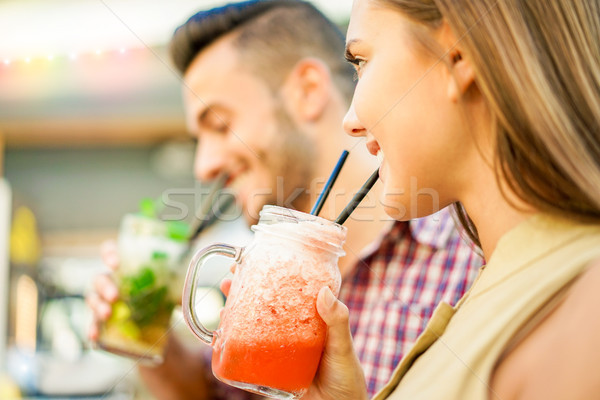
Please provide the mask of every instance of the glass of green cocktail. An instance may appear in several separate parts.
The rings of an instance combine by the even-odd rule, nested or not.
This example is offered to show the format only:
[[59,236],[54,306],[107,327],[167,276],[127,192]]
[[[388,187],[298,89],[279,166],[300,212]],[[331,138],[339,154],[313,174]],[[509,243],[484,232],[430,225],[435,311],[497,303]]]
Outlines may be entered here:
[[119,298],[112,306],[112,315],[102,326],[98,342],[100,348],[118,354],[153,363],[161,363],[173,309],[180,299],[180,291],[171,289],[179,276],[178,269],[183,255],[187,249],[187,226],[177,221],[162,221],[152,217],[136,214],[127,214],[122,220],[118,242],[118,247],[120,262],[119,269],[113,275],[119,290]]

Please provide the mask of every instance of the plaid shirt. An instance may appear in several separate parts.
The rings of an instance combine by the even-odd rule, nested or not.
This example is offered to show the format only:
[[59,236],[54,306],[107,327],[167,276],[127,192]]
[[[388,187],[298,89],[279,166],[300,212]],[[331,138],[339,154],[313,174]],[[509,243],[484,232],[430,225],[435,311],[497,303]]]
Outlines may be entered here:
[[[350,309],[350,325],[355,349],[364,369],[369,396],[373,396],[390,378],[394,368],[409,349],[425,326],[438,302],[444,301],[454,304],[463,294],[475,278],[484,261],[462,239],[448,211],[443,210],[431,216],[406,222],[395,222],[359,255],[359,261],[344,278],[339,298]],[[210,372],[210,353],[206,351],[207,377],[215,382],[213,400],[245,400],[262,398],[218,382]]]
[[406,222],[396,222],[369,247],[353,270],[345,277],[339,298],[350,309],[350,326],[355,349],[363,367],[369,395],[373,396],[390,378],[394,368],[408,351],[424,328],[438,303],[444,301],[455,305],[474,280],[483,261],[460,236],[449,211],[443,210],[431,216]]

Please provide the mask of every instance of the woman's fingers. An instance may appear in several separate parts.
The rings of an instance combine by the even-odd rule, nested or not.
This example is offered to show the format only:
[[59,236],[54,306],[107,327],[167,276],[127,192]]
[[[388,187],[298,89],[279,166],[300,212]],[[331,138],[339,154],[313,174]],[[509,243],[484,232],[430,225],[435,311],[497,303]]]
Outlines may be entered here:
[[324,287],[319,292],[317,300],[317,310],[322,318],[328,326],[328,347],[326,351],[343,355],[352,352],[353,348],[351,335],[348,322],[349,316],[348,308],[341,302],[335,298],[329,287]]
[[311,400],[362,400],[367,398],[365,381],[363,371],[353,348],[350,330],[348,322],[349,316],[348,308],[335,298],[329,287],[325,287],[320,290],[317,299],[317,311],[327,325],[327,336],[325,348],[316,377],[305,397]]
[[232,280],[227,278],[225,279],[223,279],[220,284],[220,290],[224,293],[226,297],[229,295],[230,287],[231,289]]

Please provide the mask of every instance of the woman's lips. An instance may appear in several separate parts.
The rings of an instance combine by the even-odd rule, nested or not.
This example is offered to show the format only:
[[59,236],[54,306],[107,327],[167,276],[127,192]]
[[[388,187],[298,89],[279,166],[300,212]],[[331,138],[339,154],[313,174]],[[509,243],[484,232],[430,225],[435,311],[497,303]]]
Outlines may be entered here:
[[366,143],[366,146],[369,152],[373,155],[378,155],[376,154],[380,151],[380,147],[377,141],[373,140]]
[[380,164],[379,170],[379,174],[380,180],[382,180],[383,182],[384,160],[385,159],[383,151],[380,148],[376,155],[378,160]]

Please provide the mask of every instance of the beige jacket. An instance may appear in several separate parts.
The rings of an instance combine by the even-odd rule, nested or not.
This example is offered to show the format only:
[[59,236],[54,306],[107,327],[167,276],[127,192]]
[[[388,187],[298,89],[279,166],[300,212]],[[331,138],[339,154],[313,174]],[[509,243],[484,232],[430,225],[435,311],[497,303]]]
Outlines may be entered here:
[[600,257],[600,225],[586,226],[537,214],[516,227],[501,238],[494,253],[472,288],[454,308],[443,302],[435,311],[426,329],[393,373],[391,381],[373,398],[395,400],[483,400],[488,399],[490,381],[496,362],[511,341],[527,322],[547,307],[557,293],[576,278],[586,267],[589,262]]

